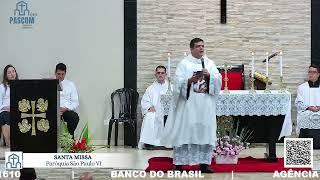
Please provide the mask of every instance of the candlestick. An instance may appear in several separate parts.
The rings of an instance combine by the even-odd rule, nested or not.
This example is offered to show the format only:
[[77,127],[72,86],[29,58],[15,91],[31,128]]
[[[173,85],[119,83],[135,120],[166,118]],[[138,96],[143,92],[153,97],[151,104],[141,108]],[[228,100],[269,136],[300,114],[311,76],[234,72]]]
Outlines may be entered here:
[[251,55],[252,55],[252,59],[251,66],[252,64],[251,71],[251,77],[254,78],[254,53],[252,50]]
[[265,88],[264,93],[271,93],[270,89],[269,88],[269,78],[270,77],[266,76],[266,90]]
[[286,86],[283,82],[283,76],[280,76],[280,88],[279,92],[281,93],[285,93],[286,91]]
[[171,66],[170,68],[171,61],[170,63],[171,59],[171,56],[170,58],[171,54],[169,52],[168,55],[168,73],[167,71],[168,78],[170,78],[171,70]]
[[223,93],[224,92],[225,93],[230,93],[228,89],[228,79],[229,81],[227,74],[228,70],[231,69],[231,65],[230,67],[227,63],[224,63],[223,67],[225,75],[224,80],[225,84]]
[[280,51],[280,75],[282,78],[283,74],[283,70],[282,72],[283,67],[282,60],[282,51]]
[[251,77],[250,79],[251,83],[251,87],[249,93],[251,94],[255,94],[256,92],[254,86],[254,77]]
[[268,69],[269,59],[268,54],[270,53],[266,52],[266,75],[268,78]]

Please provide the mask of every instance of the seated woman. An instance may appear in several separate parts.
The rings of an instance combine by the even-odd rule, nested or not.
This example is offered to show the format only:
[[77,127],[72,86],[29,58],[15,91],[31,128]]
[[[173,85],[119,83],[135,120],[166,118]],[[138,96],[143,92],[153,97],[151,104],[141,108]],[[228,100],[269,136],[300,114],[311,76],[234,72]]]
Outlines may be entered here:
[[10,99],[10,87],[8,83],[9,80],[14,80],[18,79],[18,75],[16,72],[15,68],[11,65],[7,65],[4,69],[3,74],[3,80],[1,85],[0,83],[0,124],[5,141],[6,145],[9,146],[10,146]]
[[313,144],[316,149],[320,148],[320,90],[319,86],[320,66],[313,64],[309,66],[308,75],[308,82],[303,83],[298,87],[296,101],[295,99],[295,104],[297,108],[297,126],[296,130],[299,137],[304,138],[313,138]]

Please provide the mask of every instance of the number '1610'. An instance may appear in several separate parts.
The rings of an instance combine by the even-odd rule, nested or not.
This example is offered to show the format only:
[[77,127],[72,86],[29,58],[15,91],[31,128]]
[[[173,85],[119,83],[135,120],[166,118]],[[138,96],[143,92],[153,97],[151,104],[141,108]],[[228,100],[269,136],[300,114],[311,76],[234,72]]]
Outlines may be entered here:
[[0,171],[0,178],[19,178],[21,174],[20,171]]

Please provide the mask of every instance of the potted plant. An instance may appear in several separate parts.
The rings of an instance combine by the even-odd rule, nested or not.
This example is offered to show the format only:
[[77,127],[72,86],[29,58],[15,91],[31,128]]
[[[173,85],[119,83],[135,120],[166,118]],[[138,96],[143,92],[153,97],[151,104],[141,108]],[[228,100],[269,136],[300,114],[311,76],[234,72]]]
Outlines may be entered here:
[[89,145],[88,125],[86,124],[82,131],[80,136],[78,140],[74,140],[66,127],[66,126],[65,122],[62,122],[64,127],[63,126],[63,131],[61,135],[60,136],[59,142],[63,153],[89,153],[95,150],[94,149],[91,145]]

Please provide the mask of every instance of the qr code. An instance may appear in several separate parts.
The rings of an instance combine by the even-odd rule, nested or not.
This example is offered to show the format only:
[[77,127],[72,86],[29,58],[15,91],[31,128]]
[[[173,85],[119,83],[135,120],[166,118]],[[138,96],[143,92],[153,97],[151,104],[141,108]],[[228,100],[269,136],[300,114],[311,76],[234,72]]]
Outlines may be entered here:
[[311,138],[285,138],[284,141],[284,167],[287,168],[312,168],[313,166],[313,139]]

